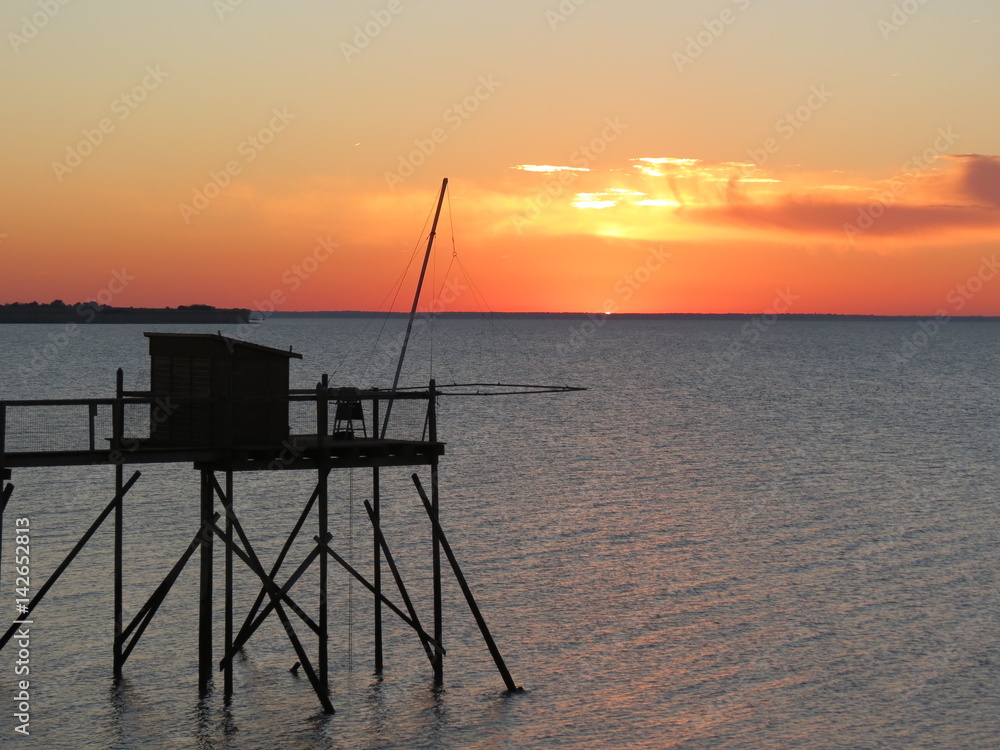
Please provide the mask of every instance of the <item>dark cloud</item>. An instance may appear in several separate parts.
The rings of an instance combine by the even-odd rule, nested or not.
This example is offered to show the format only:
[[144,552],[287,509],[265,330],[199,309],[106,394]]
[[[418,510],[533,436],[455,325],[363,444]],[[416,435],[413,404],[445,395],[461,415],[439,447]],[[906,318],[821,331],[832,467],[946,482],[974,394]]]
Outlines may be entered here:
[[995,208],[1000,208],[1000,157],[968,154],[955,157],[963,162],[963,172],[960,179],[961,186],[967,196],[979,202]]
[[875,236],[904,236],[935,230],[970,228],[1000,227],[1000,211],[977,206],[957,205],[925,205],[919,206],[900,204],[834,202],[802,199],[786,199],[772,204],[746,204],[683,210],[682,215],[699,222],[733,224],[780,229],[795,233],[830,234],[860,233]]

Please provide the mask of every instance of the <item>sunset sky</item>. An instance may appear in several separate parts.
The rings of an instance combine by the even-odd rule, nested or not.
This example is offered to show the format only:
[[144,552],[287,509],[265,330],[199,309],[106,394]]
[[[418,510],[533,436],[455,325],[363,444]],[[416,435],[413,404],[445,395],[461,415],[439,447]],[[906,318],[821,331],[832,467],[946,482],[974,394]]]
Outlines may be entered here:
[[[5,0],[1,10],[0,302],[105,299],[118,306],[170,306],[195,303],[290,310],[379,310],[428,232],[427,220],[443,177],[451,180],[426,305],[451,310],[761,313],[782,300],[790,313],[1000,314],[1000,7],[996,0],[691,0],[508,0],[490,3],[452,0]],[[416,268],[412,267],[395,309],[408,308]]]

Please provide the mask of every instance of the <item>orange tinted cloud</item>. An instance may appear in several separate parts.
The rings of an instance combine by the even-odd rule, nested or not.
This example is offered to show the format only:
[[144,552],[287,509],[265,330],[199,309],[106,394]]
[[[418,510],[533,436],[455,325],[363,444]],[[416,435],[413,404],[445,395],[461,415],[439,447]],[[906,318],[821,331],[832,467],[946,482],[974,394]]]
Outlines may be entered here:
[[666,239],[699,236],[703,239],[732,236],[732,231],[758,231],[775,240],[795,241],[813,236],[874,242],[898,238],[937,242],[962,242],[994,232],[1000,225],[1000,160],[992,156],[966,155],[940,158],[898,176],[876,180],[861,175],[771,172],[748,163],[733,162],[714,164],[694,159],[647,157],[632,160],[630,168],[567,176],[552,169],[534,193],[519,197],[524,207],[512,217],[517,230],[533,232],[590,231],[596,234]]
[[1000,226],[1000,161],[994,156],[967,155],[942,158],[944,168],[916,174],[907,174],[869,186],[840,186],[846,197],[831,197],[829,188],[821,187],[755,200],[752,192],[743,200],[730,197],[726,205],[696,208],[687,213],[693,220],[708,223],[734,223],[752,227],[764,227],[792,234],[814,234],[845,237],[849,240],[905,237],[909,242],[915,240],[940,242],[950,236],[955,241],[996,231]]

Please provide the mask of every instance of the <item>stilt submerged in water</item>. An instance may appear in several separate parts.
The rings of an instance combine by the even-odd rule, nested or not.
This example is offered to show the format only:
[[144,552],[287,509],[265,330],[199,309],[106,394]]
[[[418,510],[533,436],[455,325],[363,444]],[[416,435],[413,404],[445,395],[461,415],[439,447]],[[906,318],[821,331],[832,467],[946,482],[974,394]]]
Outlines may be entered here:
[[[129,658],[184,568],[197,555],[200,574],[198,609],[198,682],[201,693],[209,693],[216,670],[223,672],[225,698],[233,695],[234,659],[271,615],[279,619],[295,658],[325,711],[334,712],[329,687],[330,569],[336,563],[372,595],[375,672],[383,672],[383,626],[389,612],[411,629],[427,657],[436,683],[443,682],[445,649],[443,643],[442,552],[460,587],[508,692],[519,690],[482,615],[439,520],[440,496],[438,465],[446,446],[438,437],[436,403],[440,395],[490,395],[578,390],[570,387],[466,383],[440,387],[432,379],[426,387],[404,388],[398,385],[447,187],[443,181],[391,390],[332,387],[326,374],[312,389],[290,389],[289,365],[302,354],[206,333],[147,333],[151,372],[148,391],[125,391],[123,372],[118,369],[115,395],[110,398],[0,401],[0,544],[3,538],[4,512],[13,494],[12,469],[105,465],[113,471],[111,498],[49,578],[18,602],[19,617],[0,638],[0,651],[7,646],[101,526],[111,518],[114,537],[110,582],[114,589],[111,661],[114,678],[122,678]],[[126,466],[150,464],[191,464],[200,476],[199,513],[190,519],[191,541],[163,563],[168,572],[129,621],[125,615],[125,498],[142,476],[138,470],[127,475]],[[425,511],[431,539],[432,612],[422,620],[392,554],[390,542],[380,525],[382,472],[409,467],[414,490]],[[275,560],[258,556],[242,522],[254,509],[237,507],[234,476],[252,471],[302,471],[315,473],[315,487],[300,509]],[[330,472],[357,469],[371,470],[371,499],[365,501],[373,548],[372,569],[364,575],[332,546],[329,494]],[[298,579],[314,569],[318,577],[318,607],[310,613],[290,591]],[[237,614],[233,594],[236,575],[248,575],[259,590],[250,609]],[[213,614],[219,552],[223,567],[224,618],[220,640]],[[312,429],[291,431],[290,410],[310,410]],[[308,555],[290,560],[294,541],[311,535]],[[389,421],[395,407],[417,419]],[[429,473],[429,490],[416,470]]]

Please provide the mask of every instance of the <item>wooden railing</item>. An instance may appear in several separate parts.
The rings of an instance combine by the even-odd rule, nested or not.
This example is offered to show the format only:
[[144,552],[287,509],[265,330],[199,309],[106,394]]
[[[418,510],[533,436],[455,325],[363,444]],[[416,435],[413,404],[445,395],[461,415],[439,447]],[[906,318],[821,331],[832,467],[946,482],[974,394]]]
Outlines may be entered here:
[[[275,430],[276,444],[292,435],[313,435],[320,445],[343,440],[374,440],[385,432],[386,439],[413,442],[430,442],[436,392],[432,386],[426,390],[396,391],[330,387],[320,382],[315,389],[292,389],[286,394],[274,396],[241,396],[236,398],[168,395],[120,389],[114,398],[11,400],[0,401],[0,468],[4,467],[4,457],[22,453],[135,451],[167,445],[192,448],[233,448],[245,443],[239,434],[233,434],[232,406],[244,410],[279,402],[289,407],[289,430]],[[179,414],[183,417],[214,415],[227,408],[231,412],[218,422],[225,427],[224,434],[212,433],[206,439],[181,442],[163,436],[164,427]],[[382,417],[389,402],[398,402],[387,430]]]

